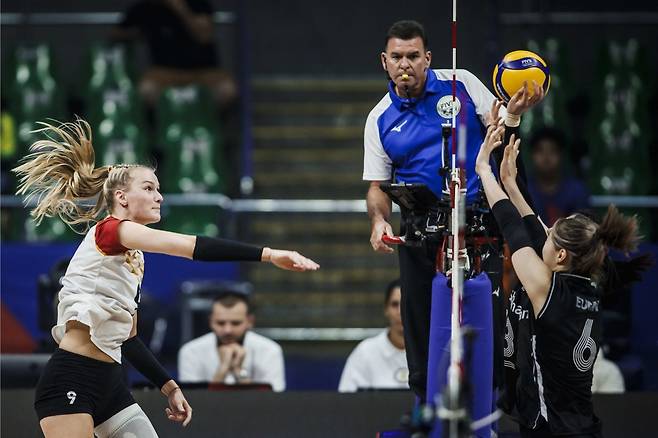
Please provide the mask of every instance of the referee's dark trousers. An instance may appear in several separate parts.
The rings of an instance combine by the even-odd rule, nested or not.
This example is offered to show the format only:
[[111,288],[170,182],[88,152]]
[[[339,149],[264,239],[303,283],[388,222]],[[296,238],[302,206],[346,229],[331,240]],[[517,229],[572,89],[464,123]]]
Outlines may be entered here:
[[435,262],[438,244],[434,243],[424,243],[421,247],[400,246],[398,252],[399,256],[401,291],[401,313],[404,330],[405,348],[409,371],[409,386],[421,400],[421,402],[425,402],[426,395],[427,375],[432,288],[432,281],[436,272]]

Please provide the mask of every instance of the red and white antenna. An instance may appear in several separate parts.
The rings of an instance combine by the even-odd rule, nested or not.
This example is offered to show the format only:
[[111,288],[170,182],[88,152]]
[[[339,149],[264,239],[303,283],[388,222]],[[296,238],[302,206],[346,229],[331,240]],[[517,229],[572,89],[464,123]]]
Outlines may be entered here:
[[[466,193],[464,164],[466,153],[466,129],[463,122],[457,127],[457,111],[458,110],[456,76],[457,42],[457,0],[453,0],[452,28],[452,151],[450,192],[451,200],[451,282],[452,288],[451,315],[450,362],[447,379],[448,384],[446,389],[448,406],[443,406],[450,412],[447,416],[449,436],[453,438],[458,438],[460,417],[464,407],[460,406],[460,394],[462,390],[462,372],[463,346],[461,326],[462,320],[462,307],[464,280],[463,270],[466,253],[464,237],[465,233],[465,202]],[[458,145],[455,139],[458,132]]]

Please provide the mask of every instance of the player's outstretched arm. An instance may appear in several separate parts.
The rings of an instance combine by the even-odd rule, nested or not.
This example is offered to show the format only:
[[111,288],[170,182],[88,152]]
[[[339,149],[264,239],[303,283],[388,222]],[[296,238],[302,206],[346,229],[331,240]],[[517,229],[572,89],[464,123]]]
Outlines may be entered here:
[[[476,159],[476,172],[480,177],[489,204],[512,254],[512,264],[531,301],[536,316],[540,311],[546,300],[552,276],[552,272],[535,252],[518,210],[516,209],[498,183],[489,163],[491,152],[502,144],[501,138],[504,128],[492,125],[487,129],[487,134]],[[517,147],[520,140],[516,140],[513,144]]]
[[315,262],[294,251],[274,249],[247,244],[231,240],[189,235],[154,229],[129,221],[123,221],[119,227],[119,240],[122,245],[131,249],[137,249],[147,252],[160,253],[202,261],[256,261],[269,262],[282,269],[298,271],[317,270],[320,266]]
[[517,182],[518,169],[517,168],[517,159],[519,152],[519,146],[520,142],[513,133],[509,143],[505,148],[500,167],[500,177],[504,187],[509,196],[510,200],[517,209],[522,217],[535,214],[521,192]]
[[504,153],[500,167],[500,178],[511,201],[522,217],[524,225],[531,239],[534,250],[541,257],[543,246],[546,240],[546,231],[543,225],[539,220],[518,184],[519,179],[517,175],[518,153],[518,141],[511,139],[510,143],[505,147]]

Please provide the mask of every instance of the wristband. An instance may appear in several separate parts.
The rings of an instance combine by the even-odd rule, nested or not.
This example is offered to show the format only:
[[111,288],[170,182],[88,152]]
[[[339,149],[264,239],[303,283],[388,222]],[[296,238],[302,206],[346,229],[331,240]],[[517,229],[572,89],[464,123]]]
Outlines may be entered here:
[[521,116],[519,115],[512,114],[508,112],[506,115],[505,121],[505,125],[509,127],[518,127],[520,124],[521,120]]

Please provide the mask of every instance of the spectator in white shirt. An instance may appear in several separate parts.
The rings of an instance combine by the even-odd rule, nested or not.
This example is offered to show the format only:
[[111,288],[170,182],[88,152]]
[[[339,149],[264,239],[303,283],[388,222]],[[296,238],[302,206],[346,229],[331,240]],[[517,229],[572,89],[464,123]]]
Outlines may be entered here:
[[275,342],[251,331],[254,324],[254,316],[250,301],[246,295],[234,293],[225,293],[216,298],[213,303],[209,321],[211,332],[184,344],[178,352],[178,363],[179,381],[188,383],[197,382],[222,383],[227,384],[263,383],[270,384],[274,391],[285,391],[285,377],[283,353],[281,347]]
[[592,391],[594,393],[625,393],[625,385],[623,376],[618,366],[612,361],[606,358],[603,353],[603,348],[600,348],[595,362],[593,368]]
[[359,389],[408,389],[408,369],[404,346],[403,329],[400,312],[401,290],[399,280],[395,280],[387,286],[384,313],[389,323],[388,328],[378,335],[364,340],[358,344],[348,358],[341,377],[338,390],[342,392],[353,392]]

